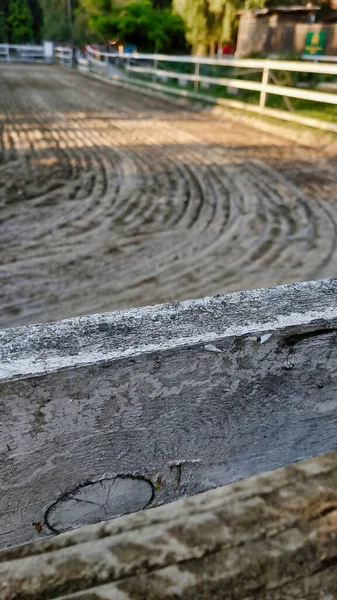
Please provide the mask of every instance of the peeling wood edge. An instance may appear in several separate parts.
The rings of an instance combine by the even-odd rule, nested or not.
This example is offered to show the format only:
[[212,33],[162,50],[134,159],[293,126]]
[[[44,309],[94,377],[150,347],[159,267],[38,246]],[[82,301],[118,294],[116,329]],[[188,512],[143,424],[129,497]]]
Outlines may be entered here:
[[270,334],[289,329],[289,335],[297,335],[296,328],[301,327],[300,335],[306,335],[307,331],[327,332],[337,326],[337,278],[249,291],[153,306],[69,319],[53,323],[34,324],[0,331],[0,382],[38,376],[67,369],[106,364],[117,360],[187,348],[215,344],[221,339],[241,336]]

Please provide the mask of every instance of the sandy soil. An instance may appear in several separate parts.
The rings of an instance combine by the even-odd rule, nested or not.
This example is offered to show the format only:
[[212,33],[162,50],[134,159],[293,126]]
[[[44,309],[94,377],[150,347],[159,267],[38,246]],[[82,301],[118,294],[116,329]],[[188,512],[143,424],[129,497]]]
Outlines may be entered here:
[[337,158],[330,148],[315,150],[259,131],[231,119],[210,116],[208,111],[190,111],[174,103],[97,81],[75,72],[40,66],[0,66],[0,326],[9,326],[122,308],[336,275],[337,225]]

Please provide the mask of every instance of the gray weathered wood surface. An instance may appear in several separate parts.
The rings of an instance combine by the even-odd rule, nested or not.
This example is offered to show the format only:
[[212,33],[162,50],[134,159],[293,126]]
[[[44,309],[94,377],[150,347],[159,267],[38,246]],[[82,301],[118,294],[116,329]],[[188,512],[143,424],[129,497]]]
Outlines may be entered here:
[[158,505],[336,448],[337,395],[336,390],[337,358],[337,279],[227,295],[226,296],[69,320],[57,323],[29,326],[0,332],[1,345],[0,394],[0,548],[7,548],[143,508]]
[[337,452],[329,454],[225,486],[148,511],[143,511],[99,524],[89,526],[32,544],[0,553],[0,600],[128,600],[335,600],[337,596],[337,568],[336,545],[337,523]]

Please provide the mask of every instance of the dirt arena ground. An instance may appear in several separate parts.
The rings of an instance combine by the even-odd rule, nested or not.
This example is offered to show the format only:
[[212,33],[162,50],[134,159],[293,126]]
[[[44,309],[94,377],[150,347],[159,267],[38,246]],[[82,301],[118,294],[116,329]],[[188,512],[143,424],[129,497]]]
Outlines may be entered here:
[[337,153],[328,147],[318,149],[301,146],[258,130],[227,117],[213,118],[206,109],[190,111],[176,103],[104,83],[73,71],[49,66],[0,66],[0,326],[10,326],[135,306],[336,275],[337,206]]

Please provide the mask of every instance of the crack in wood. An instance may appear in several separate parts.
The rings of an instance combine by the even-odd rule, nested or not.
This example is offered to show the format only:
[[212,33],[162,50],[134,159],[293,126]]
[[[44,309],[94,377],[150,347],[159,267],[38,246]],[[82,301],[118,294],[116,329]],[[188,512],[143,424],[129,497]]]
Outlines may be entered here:
[[320,329],[318,330],[312,331],[295,334],[284,339],[284,344],[289,347],[293,347],[299,343],[308,339],[311,339],[315,337],[319,337],[331,334],[336,333],[337,329]]
[[112,518],[147,508],[153,500],[155,492],[152,482],[144,477],[136,475],[120,474],[113,478],[108,478],[82,484],[58,498],[47,510],[45,514],[45,524],[52,533],[58,534],[70,529]]

